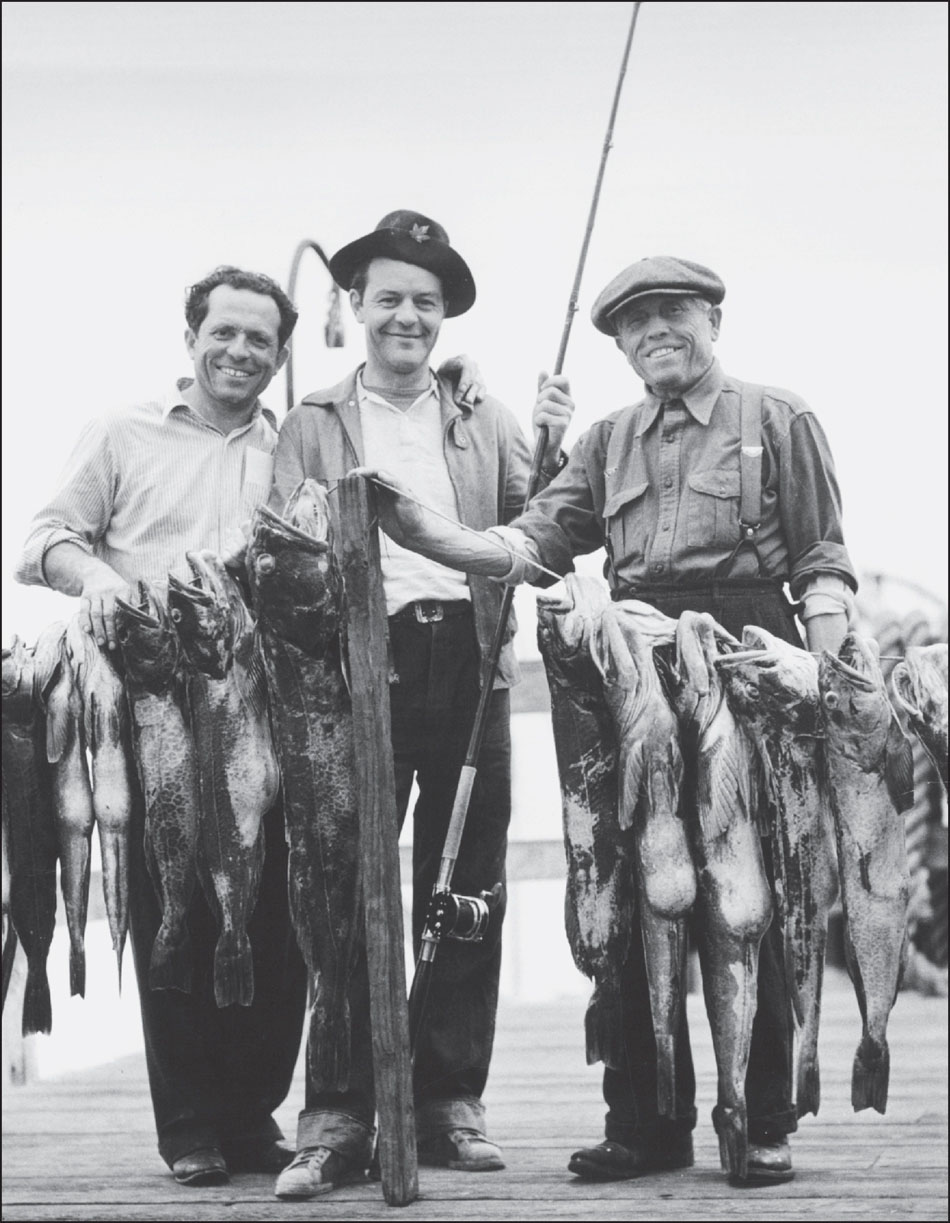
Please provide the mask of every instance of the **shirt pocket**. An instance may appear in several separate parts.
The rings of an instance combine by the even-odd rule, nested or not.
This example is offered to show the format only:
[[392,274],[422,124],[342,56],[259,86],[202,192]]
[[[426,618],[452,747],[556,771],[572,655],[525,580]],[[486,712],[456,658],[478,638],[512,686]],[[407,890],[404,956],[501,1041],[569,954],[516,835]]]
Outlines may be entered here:
[[650,485],[647,481],[635,483],[606,497],[603,512],[605,527],[606,547],[615,568],[628,562],[642,560],[645,552],[646,529],[643,520],[644,496]]
[[739,541],[739,519],[740,475],[738,471],[711,469],[688,475],[687,546],[694,547],[732,546]]

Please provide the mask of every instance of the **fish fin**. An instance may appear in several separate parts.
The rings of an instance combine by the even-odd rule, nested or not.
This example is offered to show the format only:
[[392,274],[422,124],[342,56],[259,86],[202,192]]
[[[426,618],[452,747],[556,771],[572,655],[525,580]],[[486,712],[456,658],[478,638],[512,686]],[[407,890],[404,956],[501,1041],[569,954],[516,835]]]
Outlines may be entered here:
[[265,665],[263,657],[255,642],[255,648],[248,653],[244,666],[235,668],[236,678],[243,701],[252,712],[256,718],[263,718],[267,712],[267,685]]
[[644,749],[641,741],[629,746],[621,755],[621,767],[618,779],[618,826],[623,830],[632,828],[644,780]]
[[660,1117],[674,1118],[676,1113],[675,1082],[675,1039],[673,1034],[655,1035],[657,1068],[657,1109]]
[[216,1003],[219,1008],[234,1004],[251,1006],[254,996],[254,968],[250,942],[246,933],[233,930],[224,930],[219,937],[214,956],[214,986]]
[[51,694],[47,705],[46,728],[46,754],[49,763],[58,763],[63,757],[69,744],[69,714],[65,691],[57,686]]
[[50,988],[44,959],[42,963],[28,965],[28,971],[24,994],[22,1018],[22,1035],[26,1036],[36,1033],[50,1034],[52,1022]]
[[314,978],[314,998],[311,1010],[308,1036],[307,1057],[309,1077],[313,1090],[319,1092],[342,1092],[348,1090],[350,1073],[350,1037],[351,1027],[349,1001],[345,990],[329,991],[323,974],[317,973]]
[[84,998],[86,971],[84,944],[80,942],[71,944],[69,958],[70,990],[71,996],[79,995]]
[[717,1104],[713,1110],[713,1123],[719,1140],[720,1160],[722,1169],[740,1180],[745,1180],[748,1173],[747,1161],[748,1147],[747,1112],[745,1106],[728,1106]]
[[184,993],[192,993],[193,947],[187,925],[183,923],[177,934],[163,922],[154,941],[149,969],[149,989],[176,989]]
[[817,1116],[820,1104],[820,1073],[817,1055],[812,1051],[808,1057],[802,1057],[799,1063],[797,1074],[796,1099],[797,1116],[801,1118],[810,1113]]
[[625,1054],[623,1034],[624,1030],[621,1004],[618,990],[609,984],[601,983],[596,985],[589,1002],[585,1017],[586,1058],[589,1065],[598,1062],[613,1070],[621,1070],[624,1065]]
[[885,778],[890,795],[896,809],[900,813],[906,812],[914,803],[914,781],[913,754],[911,742],[901,727],[898,718],[892,711],[886,746]]
[[852,1081],[852,1105],[855,1112],[872,1107],[882,1115],[886,1112],[889,1082],[889,1050],[886,1040],[879,1045],[868,1036],[864,1036],[858,1047],[853,1064]]

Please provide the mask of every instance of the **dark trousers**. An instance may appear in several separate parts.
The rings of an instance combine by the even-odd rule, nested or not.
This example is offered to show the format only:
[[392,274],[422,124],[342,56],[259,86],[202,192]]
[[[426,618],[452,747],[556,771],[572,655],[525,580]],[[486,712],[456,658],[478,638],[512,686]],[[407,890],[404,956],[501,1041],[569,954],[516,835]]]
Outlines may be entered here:
[[[675,1042],[676,1114],[674,1119],[660,1119],[657,1108],[656,1050],[641,940],[635,939],[622,976],[621,990],[625,1032],[625,1064],[619,1070],[604,1069],[603,1092],[607,1105],[606,1138],[628,1145],[661,1140],[676,1131],[691,1131],[695,1124],[695,1080],[685,1008]],[[745,1085],[751,1142],[771,1141],[798,1128],[792,1088],[793,1022],[786,977],[783,932],[776,916],[760,943],[756,1013]],[[745,624],[755,625],[796,646],[802,645],[791,608],[783,596],[771,583],[721,583],[714,587],[678,591],[638,590],[630,596],[645,600],[675,618],[686,610],[710,612],[726,630],[739,637]],[[774,883],[769,842],[762,839],[763,858],[770,884]]]
[[161,923],[161,908],[146,867],[143,846],[144,813],[139,801],[130,864],[131,943],[139,992],[149,1081],[160,1153],[168,1165],[197,1148],[240,1139],[283,1137],[271,1114],[288,1095],[300,1046],[306,1001],[306,971],[289,918],[287,887],[287,853],[284,837],[282,805],[280,799],[265,819],[265,857],[259,897],[248,927],[253,956],[255,985],[253,1005],[218,1008],[214,998],[213,961],[219,928],[198,885],[187,917],[195,955],[191,994],[172,989],[152,990],[147,982],[153,942]]
[[[413,780],[419,785],[419,796],[413,812],[413,939],[417,951],[440,861],[479,695],[478,650],[470,612],[427,625],[404,619],[390,619],[390,640],[394,677],[390,693],[397,808],[400,828],[407,812]],[[491,916],[485,940],[480,943],[441,942],[434,963],[423,1022],[414,1059],[414,1091],[421,1135],[428,1118],[455,1118],[457,1124],[478,1115],[492,1052],[498,996],[505,897],[503,886],[501,901]],[[475,896],[503,881],[510,810],[510,710],[508,690],[495,690],[491,698],[485,736],[452,885],[453,892]],[[352,1035],[350,1089],[344,1093],[313,1093],[308,1077],[305,1114],[343,1114],[371,1128],[376,1114],[365,956],[354,974],[350,992]],[[460,1110],[440,1107],[446,1101],[470,1102]],[[302,1116],[302,1134],[312,1133]]]

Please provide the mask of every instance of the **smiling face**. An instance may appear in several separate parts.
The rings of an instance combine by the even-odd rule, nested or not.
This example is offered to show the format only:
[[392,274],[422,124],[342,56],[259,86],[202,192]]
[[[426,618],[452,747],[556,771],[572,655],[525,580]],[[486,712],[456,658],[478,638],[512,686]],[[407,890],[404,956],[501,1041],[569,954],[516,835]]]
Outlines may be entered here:
[[367,351],[366,383],[384,385],[394,382],[408,384],[427,367],[429,355],[436,342],[445,313],[445,303],[439,277],[419,266],[386,258],[376,258],[370,263],[364,292],[351,289],[350,298],[357,320],[365,326]]
[[232,427],[249,419],[258,398],[287,358],[288,349],[279,347],[278,336],[280,317],[277,303],[268,295],[223,284],[213,289],[208,298],[208,311],[197,332],[186,331],[186,346],[194,364],[195,378],[192,406],[213,423]]
[[721,316],[720,309],[697,297],[658,293],[639,297],[618,311],[615,317],[617,332],[616,342],[633,368],[648,386],[663,396],[682,393],[696,383],[708,369],[713,359],[713,344],[718,339]]

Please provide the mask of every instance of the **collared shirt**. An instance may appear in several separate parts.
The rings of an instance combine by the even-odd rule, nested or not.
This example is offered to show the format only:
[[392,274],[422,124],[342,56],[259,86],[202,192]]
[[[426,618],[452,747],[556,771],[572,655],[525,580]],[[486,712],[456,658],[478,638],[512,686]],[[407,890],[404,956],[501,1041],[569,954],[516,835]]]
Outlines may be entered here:
[[[379,394],[365,388],[361,372],[356,380],[360,419],[366,465],[385,469],[424,496],[427,503],[454,521],[459,520],[455,491],[450,478],[444,452],[443,427],[439,384],[430,371],[430,384],[405,411],[401,410]],[[459,601],[471,599],[466,575],[404,548],[380,532],[381,567],[388,614],[393,614],[410,603],[419,600]]]
[[52,546],[68,541],[103,560],[125,579],[164,582],[169,572],[190,578],[185,552],[204,548],[226,552],[230,533],[247,521],[269,494],[277,435],[273,415],[258,404],[250,423],[226,435],[185,404],[181,393],[193,380],[183,379],[166,399],[150,401],[96,419],[85,427],[68,462],[56,494],[34,519],[14,577],[25,584],[46,585],[42,561]]
[[[715,361],[701,380],[677,400],[665,402],[649,391],[642,402],[599,421],[578,442],[564,471],[533,501],[529,510],[512,524],[536,543],[540,562],[563,574],[571,568],[571,557],[606,546],[609,558],[606,573],[612,588],[709,583],[721,564],[728,560],[740,538],[740,382],[727,376]],[[813,413],[796,395],[764,387],[762,430],[762,518],[757,537],[761,574],[752,548],[742,547],[726,575],[733,578],[764,576],[789,584],[796,599],[818,573],[833,574],[855,590],[857,582],[843,541],[840,497],[828,443]]]

